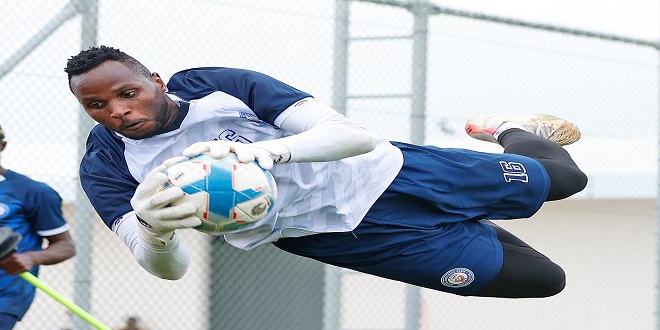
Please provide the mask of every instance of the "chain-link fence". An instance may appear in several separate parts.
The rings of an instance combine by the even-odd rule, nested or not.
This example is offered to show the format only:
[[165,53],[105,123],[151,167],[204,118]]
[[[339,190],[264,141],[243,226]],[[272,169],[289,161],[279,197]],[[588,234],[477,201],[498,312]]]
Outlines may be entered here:
[[[80,51],[82,15],[75,15],[58,26],[51,25],[70,1],[10,1],[2,6],[0,64],[6,63],[36,35],[52,27],[52,32],[0,77],[0,121],[9,142],[1,165],[50,184],[62,195],[75,240],[89,249],[89,265],[80,265],[79,257],[58,265],[42,267],[40,278],[111,327],[120,328],[128,317],[136,316],[144,327],[155,329],[379,329],[501,328],[505,329],[548,328],[652,328],[655,316],[654,280],[655,276],[654,200],[657,193],[658,125],[658,51],[652,47],[441,13],[428,16],[424,115],[415,117],[412,96],[422,85],[413,79],[415,21],[412,12],[402,7],[351,1],[347,19],[345,115],[392,140],[409,141],[421,131],[425,144],[501,152],[498,146],[473,140],[464,135],[463,126],[468,117],[492,114],[551,113],[571,120],[579,125],[584,137],[576,144],[566,148],[590,178],[588,189],[567,201],[548,203],[533,219],[500,223],[566,268],[569,283],[565,291],[555,297],[536,300],[511,300],[455,297],[444,293],[412,289],[402,284],[329,267],[286,254],[269,245],[245,253],[209,236],[192,231],[181,233],[194,257],[188,274],[179,281],[158,280],[140,268],[122,242],[93,215],[76,217],[75,206],[87,204],[77,199],[79,147],[86,132],[78,132],[81,109],[69,91],[63,68],[68,58]],[[336,92],[336,25],[335,0],[228,1],[117,1],[98,1],[98,44],[117,47],[134,56],[166,80],[176,71],[190,67],[221,66],[245,68],[267,73],[332,105]],[[18,329],[66,329],[68,323],[82,329],[77,317],[40,291]],[[92,224],[93,230],[81,233],[81,223]],[[421,118],[423,126],[411,123]]]

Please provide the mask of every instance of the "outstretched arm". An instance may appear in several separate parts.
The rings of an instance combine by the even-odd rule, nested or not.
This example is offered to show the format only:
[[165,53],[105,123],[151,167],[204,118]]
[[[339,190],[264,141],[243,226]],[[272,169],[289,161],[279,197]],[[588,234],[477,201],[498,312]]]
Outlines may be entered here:
[[239,160],[243,162],[258,161],[260,166],[267,169],[272,168],[273,164],[292,162],[321,162],[337,160],[369,152],[375,148],[376,143],[373,135],[363,127],[340,114],[330,107],[309,97],[302,105],[298,106],[298,102],[287,109],[275,120],[275,124],[284,129],[297,134],[275,140],[259,141],[248,145],[235,142],[221,141],[198,142],[185,149],[182,155],[190,157],[206,152],[217,158],[222,158],[230,152],[236,153]]
[[285,145],[291,152],[291,162],[302,162],[333,161],[365,153],[373,150],[376,145],[374,137],[367,129],[345,117],[327,105],[317,100],[309,98],[302,106],[293,106],[284,111],[275,121],[277,125],[284,129],[297,134],[277,140],[276,141]]

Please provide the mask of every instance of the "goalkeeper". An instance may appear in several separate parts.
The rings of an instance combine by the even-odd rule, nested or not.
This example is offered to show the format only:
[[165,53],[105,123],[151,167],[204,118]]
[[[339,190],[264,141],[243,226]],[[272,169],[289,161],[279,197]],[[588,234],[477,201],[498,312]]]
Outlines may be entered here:
[[184,193],[177,187],[156,192],[166,179],[161,170],[182,155],[190,157],[207,151],[217,158],[234,152],[242,162],[257,161],[260,166],[271,171],[278,184],[278,199],[267,217],[223,236],[230,245],[248,250],[270,242],[282,250],[329,264],[458,295],[520,298],[553,296],[565,287],[565,275],[561,267],[510,233],[487,220],[531,217],[545,201],[563,199],[584,189],[587,179],[562,146],[577,141],[581,134],[573,124],[547,114],[469,119],[465,128],[471,137],[503,145],[504,153],[485,153],[462,149],[450,149],[394,142],[378,137],[302,91],[266,75],[254,71],[217,67],[188,69],[174,74],[167,83],[132,57],[115,48],[104,46],[89,48],[70,58],[66,66],[70,89],[89,116],[99,123],[89,134],[86,153],[80,164],[81,185],[104,222],[126,243],[141,266],[154,275],[168,279],[182,278],[189,265],[191,255],[175,231],[200,225],[201,221],[192,215],[196,208],[190,204],[170,205]]

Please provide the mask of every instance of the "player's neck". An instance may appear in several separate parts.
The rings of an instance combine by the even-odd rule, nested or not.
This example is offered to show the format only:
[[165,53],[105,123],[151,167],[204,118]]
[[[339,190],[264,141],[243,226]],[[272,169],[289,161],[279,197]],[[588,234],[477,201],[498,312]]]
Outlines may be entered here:
[[174,101],[168,97],[166,97],[168,103],[169,113],[169,118],[167,122],[164,126],[164,127],[168,127],[170,125],[175,121],[178,116],[180,110],[180,106]]

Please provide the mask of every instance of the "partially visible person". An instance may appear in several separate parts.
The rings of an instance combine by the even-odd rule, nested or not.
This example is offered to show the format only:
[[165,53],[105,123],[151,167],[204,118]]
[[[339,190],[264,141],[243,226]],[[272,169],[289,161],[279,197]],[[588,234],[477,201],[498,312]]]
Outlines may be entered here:
[[[26,176],[0,166],[0,226],[12,228],[16,232],[22,235],[22,239],[18,244],[16,253],[0,260],[0,330],[13,329],[17,322],[21,320],[29,308],[35,296],[36,287],[19,277],[19,273],[30,272],[37,277],[39,265],[53,265],[69,259],[75,255],[75,244],[69,232],[69,226],[62,214],[62,199],[56,191],[44,183],[35,181]],[[0,155],[7,145],[4,132],[0,127]],[[47,247],[42,248],[44,238],[48,242]]]
[[61,324],[54,328],[56,330],[74,330],[74,314],[70,309],[66,309],[66,317]]
[[126,321],[126,325],[122,327],[117,329],[118,330],[146,330],[146,328],[140,327],[138,323],[139,323],[138,318],[134,316],[129,316]]

